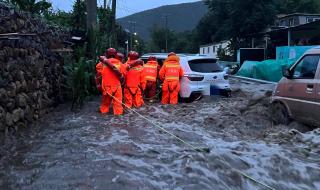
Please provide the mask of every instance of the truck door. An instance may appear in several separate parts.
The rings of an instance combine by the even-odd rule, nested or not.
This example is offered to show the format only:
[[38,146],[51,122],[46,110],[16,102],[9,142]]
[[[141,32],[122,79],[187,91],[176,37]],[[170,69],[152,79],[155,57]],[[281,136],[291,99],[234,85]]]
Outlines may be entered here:
[[315,81],[317,76],[317,70],[320,58],[320,55],[306,55],[291,69],[292,75],[292,79],[288,80],[286,87],[286,91],[288,99],[288,105],[292,112],[293,117],[302,120],[309,122],[315,119],[315,111],[316,107],[315,105],[317,85]]

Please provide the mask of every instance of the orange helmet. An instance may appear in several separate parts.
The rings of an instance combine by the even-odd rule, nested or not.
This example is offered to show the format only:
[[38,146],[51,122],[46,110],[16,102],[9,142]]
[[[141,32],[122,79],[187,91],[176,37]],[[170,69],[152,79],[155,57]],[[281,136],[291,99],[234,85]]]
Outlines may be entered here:
[[150,61],[156,61],[158,59],[154,56],[151,56],[147,59]]
[[123,61],[124,57],[125,56],[121,53],[117,53],[116,57],[119,61]]
[[139,58],[139,54],[138,53],[134,51],[130,51],[128,55],[131,61],[132,60],[137,60]]
[[106,52],[107,59],[108,58],[115,58],[117,54],[117,53],[116,49],[112,48],[108,48]]
[[168,57],[176,55],[174,52],[170,52],[168,55]]

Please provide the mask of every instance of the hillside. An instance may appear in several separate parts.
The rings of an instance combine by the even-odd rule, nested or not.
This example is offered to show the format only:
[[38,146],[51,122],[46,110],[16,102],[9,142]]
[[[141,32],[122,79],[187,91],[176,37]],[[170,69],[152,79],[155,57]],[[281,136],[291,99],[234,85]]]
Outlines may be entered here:
[[125,29],[131,29],[129,21],[133,21],[136,22],[136,31],[140,37],[147,41],[150,39],[150,29],[155,25],[161,26],[165,26],[165,22],[164,15],[169,13],[168,22],[168,28],[177,32],[181,32],[194,29],[198,22],[207,11],[206,5],[201,1],[193,3],[188,3],[164,6],[153,9],[148,10],[141,12],[125,17],[118,19],[117,22],[121,24]]

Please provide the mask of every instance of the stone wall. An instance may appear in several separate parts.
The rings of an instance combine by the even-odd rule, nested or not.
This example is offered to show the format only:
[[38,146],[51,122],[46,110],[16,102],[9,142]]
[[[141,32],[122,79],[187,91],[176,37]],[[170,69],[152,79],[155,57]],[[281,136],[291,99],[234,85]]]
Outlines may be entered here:
[[[63,58],[52,49],[63,48],[63,42],[68,39],[68,32],[47,24],[41,19],[26,13],[23,13],[7,6],[0,2],[0,35],[0,64],[0,131],[7,131],[11,129],[16,129],[27,126],[34,121],[48,112],[53,107],[63,100],[61,89],[62,83]],[[17,35],[10,35],[6,33],[20,33]]]

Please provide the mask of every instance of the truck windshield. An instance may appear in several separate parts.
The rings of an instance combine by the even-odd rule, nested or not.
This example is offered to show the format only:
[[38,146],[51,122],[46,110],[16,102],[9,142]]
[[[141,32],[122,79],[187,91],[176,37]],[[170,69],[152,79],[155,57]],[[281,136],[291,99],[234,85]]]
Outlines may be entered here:
[[217,59],[195,59],[197,60],[193,60],[189,61],[189,65],[192,71],[204,73],[208,73],[221,72],[224,70],[222,68],[217,61]]

